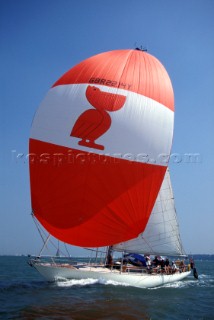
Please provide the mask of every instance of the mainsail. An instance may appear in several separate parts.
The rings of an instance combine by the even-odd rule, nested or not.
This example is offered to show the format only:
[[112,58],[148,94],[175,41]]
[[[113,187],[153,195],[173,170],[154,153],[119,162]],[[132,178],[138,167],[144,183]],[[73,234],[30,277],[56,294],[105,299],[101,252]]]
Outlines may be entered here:
[[145,231],[136,238],[132,240],[114,245],[113,249],[117,251],[134,252],[146,254],[161,255],[169,255],[174,256],[185,255],[180,236],[179,229],[174,201],[173,193],[171,183],[169,170],[167,170],[160,190],[152,212],[147,225]]

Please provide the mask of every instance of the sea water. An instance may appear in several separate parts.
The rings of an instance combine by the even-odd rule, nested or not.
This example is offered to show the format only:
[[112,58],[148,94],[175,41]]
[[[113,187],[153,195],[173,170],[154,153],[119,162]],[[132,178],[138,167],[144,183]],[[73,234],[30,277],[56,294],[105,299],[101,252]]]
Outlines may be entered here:
[[151,289],[140,289],[125,285],[121,285],[113,281],[95,280],[91,279],[62,281],[54,283],[49,283],[42,278],[34,268],[30,267],[27,263],[28,257],[11,257],[0,256],[0,319],[56,319],[60,320],[67,319],[82,320],[93,319],[128,320],[143,319],[160,320],[164,319],[214,320],[214,261],[195,261],[199,278],[197,281],[192,275],[182,281]]

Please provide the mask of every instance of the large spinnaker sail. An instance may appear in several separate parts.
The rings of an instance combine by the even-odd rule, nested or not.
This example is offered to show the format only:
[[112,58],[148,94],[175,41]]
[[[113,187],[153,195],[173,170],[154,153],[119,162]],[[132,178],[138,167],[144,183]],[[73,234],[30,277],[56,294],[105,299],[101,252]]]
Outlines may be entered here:
[[118,251],[133,252],[141,253],[145,254],[162,255],[169,255],[174,256],[185,255],[180,236],[179,229],[175,207],[173,194],[170,177],[169,171],[167,170],[159,193],[147,225],[145,231],[142,233],[135,239],[115,245],[114,244],[113,249]]
[[174,113],[174,97],[171,82],[166,71],[160,62],[148,53],[138,50],[116,50],[99,54],[83,61],[71,69],[54,84],[41,104],[35,116],[32,126],[30,141],[30,174],[32,209],[35,216],[48,232],[60,240],[77,246],[98,247],[104,246],[135,238],[145,228],[161,185],[167,167],[166,156],[170,154],[173,133]]

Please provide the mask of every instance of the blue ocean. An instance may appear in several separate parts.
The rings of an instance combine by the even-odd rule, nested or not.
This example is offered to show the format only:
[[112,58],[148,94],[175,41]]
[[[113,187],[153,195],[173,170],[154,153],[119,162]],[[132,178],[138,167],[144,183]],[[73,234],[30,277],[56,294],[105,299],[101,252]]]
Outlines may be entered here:
[[151,289],[141,289],[117,284],[113,282],[97,281],[91,279],[83,280],[73,280],[55,283],[48,283],[38,274],[36,270],[27,264],[28,257],[0,256],[0,319],[48,319],[61,320],[65,319],[80,320],[96,319],[123,320],[133,320],[137,319],[154,320],[167,319],[210,320],[214,320],[214,261],[195,261],[199,277],[198,281],[191,276],[181,282],[170,284],[164,286]]

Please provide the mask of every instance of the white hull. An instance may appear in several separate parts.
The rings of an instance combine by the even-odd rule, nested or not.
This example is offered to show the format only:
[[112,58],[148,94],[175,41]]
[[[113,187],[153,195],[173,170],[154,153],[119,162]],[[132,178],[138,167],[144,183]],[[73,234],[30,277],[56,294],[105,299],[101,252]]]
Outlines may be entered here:
[[32,265],[37,269],[37,270],[46,280],[51,281],[74,279],[85,279],[110,280],[115,281],[119,283],[128,285],[140,288],[149,288],[159,286],[181,280],[185,278],[190,275],[191,271],[181,272],[167,275],[165,274],[150,274],[143,272],[120,272],[120,270],[111,270],[107,268],[103,267],[86,266],[77,268],[69,265],[61,265],[45,263],[36,263]]

